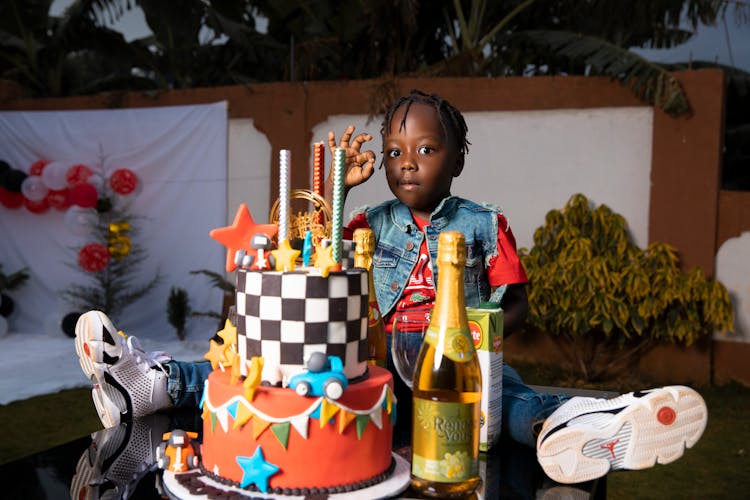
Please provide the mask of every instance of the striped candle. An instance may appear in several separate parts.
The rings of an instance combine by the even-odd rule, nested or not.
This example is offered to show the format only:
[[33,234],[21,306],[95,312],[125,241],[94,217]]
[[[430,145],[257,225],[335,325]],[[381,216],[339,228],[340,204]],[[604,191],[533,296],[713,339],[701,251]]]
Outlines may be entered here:
[[324,142],[318,142],[313,145],[313,169],[312,192],[324,198],[323,178],[324,174],[323,170],[324,152]]
[[334,152],[334,156],[332,176],[332,220],[331,224],[332,258],[337,264],[341,264],[343,228],[344,182],[345,156],[345,149],[341,148],[336,148]]
[[289,209],[290,182],[291,158],[291,150],[281,149],[279,157],[279,207],[278,226],[279,224],[278,239],[279,243],[288,239]]
[[[324,199],[325,195],[324,190],[324,169],[323,164],[325,155],[324,144],[323,142],[313,144],[313,170],[312,189],[313,193]],[[315,218],[315,223],[322,225],[324,224],[323,210],[319,210]]]

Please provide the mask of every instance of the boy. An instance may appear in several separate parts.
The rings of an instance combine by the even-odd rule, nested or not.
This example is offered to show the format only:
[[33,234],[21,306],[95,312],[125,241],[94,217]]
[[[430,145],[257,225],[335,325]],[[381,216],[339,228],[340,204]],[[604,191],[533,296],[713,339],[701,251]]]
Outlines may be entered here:
[[[436,257],[438,232],[457,229],[466,235],[467,265],[464,282],[467,305],[476,306],[487,300],[499,302],[505,311],[504,334],[509,335],[523,323],[528,308],[525,287],[527,279],[515,249],[515,241],[506,219],[497,209],[450,195],[452,180],[462,172],[468,147],[466,122],[458,110],[438,96],[415,91],[397,101],[386,114],[381,131],[383,142],[383,160],[387,181],[395,199],[358,213],[347,228],[371,227],[377,242],[373,273],[378,303],[388,326],[395,317],[419,318],[426,322],[434,297],[436,270],[430,264]],[[540,394],[525,386],[513,368],[503,367],[503,432],[515,441],[536,448],[539,462],[552,479],[565,483],[588,481],[616,469],[638,469],[675,460],[698,440],[706,424],[706,407],[701,397],[688,387],[670,387],[628,394],[609,400]],[[94,311],[82,315],[76,330],[76,347],[85,373],[92,379],[94,400],[105,427],[118,423],[122,413],[138,417],[170,405],[180,406],[197,403],[210,368],[209,363],[182,363],[149,358],[131,337],[124,342],[104,314]],[[375,153],[361,148],[372,137],[364,132],[352,138],[354,127],[347,128],[338,145],[346,149],[345,191],[367,181],[374,173]],[[407,423],[402,406],[412,398],[397,376],[396,383],[401,384],[399,418]],[[329,147],[336,147],[335,135],[329,132]]]

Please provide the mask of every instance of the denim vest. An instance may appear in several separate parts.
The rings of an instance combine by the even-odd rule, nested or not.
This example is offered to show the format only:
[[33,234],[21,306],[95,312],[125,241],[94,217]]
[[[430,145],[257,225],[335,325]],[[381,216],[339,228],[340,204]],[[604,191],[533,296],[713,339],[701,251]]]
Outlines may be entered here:
[[481,205],[458,197],[451,196],[443,199],[430,217],[430,224],[422,233],[414,222],[409,208],[397,200],[387,201],[375,207],[361,209],[354,214],[364,212],[368,223],[374,234],[377,244],[373,261],[373,279],[379,307],[384,316],[391,312],[400,298],[417,263],[421,244],[426,235],[435,286],[437,289],[438,269],[434,264],[437,260],[438,235],[442,231],[452,230],[462,232],[466,240],[466,264],[464,276],[464,287],[467,306],[477,307],[480,302],[489,299],[491,290],[486,276],[486,267],[490,258],[497,255],[498,215],[501,211],[494,207]]

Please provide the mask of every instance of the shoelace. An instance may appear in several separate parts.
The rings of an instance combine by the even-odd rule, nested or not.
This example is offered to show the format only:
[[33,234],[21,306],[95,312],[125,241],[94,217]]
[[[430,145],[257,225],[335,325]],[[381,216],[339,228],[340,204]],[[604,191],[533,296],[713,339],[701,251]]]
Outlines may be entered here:
[[146,364],[150,368],[158,367],[163,373],[168,374],[162,363],[170,361],[173,358],[168,354],[162,351],[156,351],[148,353],[144,351],[137,337],[129,336],[126,340],[126,346],[129,352],[135,357],[137,362]]

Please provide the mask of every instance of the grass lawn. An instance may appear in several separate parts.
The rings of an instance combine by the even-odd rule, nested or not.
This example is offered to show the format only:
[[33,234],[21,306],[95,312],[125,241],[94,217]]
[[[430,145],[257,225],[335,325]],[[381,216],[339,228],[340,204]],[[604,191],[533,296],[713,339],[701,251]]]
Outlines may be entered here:
[[[719,387],[696,387],[705,399],[709,410],[708,425],[702,439],[680,459],[674,463],[645,470],[613,473],[608,476],[607,485],[608,498],[616,499],[727,498],[748,498],[750,483],[750,388],[733,384]],[[55,446],[98,430],[101,426],[94,410],[89,389],[75,389],[0,406],[0,428],[5,432],[0,445],[0,464]],[[554,369],[540,366],[513,364],[528,383],[543,385],[559,385],[564,376]],[[653,386],[647,382],[630,380],[625,388],[612,383],[589,387],[620,391],[641,389]]]

